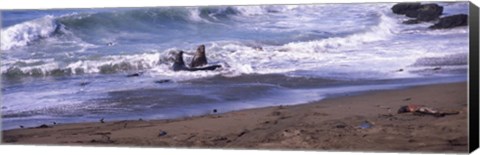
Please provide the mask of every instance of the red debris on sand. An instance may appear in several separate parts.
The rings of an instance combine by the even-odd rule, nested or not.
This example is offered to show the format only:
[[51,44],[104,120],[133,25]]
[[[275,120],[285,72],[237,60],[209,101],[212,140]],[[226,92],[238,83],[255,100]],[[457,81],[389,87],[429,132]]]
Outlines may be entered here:
[[442,117],[446,115],[450,115],[459,114],[459,112],[440,112],[437,110],[433,109],[433,108],[422,105],[410,104],[406,105],[408,106],[402,106],[398,111],[399,115],[401,113],[407,113],[424,114],[433,115],[437,117]]

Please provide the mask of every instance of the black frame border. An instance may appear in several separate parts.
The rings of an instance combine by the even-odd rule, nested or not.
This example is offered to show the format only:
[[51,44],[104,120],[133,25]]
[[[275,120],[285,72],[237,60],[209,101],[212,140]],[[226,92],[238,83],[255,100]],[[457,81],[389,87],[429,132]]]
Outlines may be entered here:
[[472,2],[470,2],[469,7],[469,51],[469,97],[469,151],[470,153],[479,148],[479,95],[480,97],[479,88],[479,8]]

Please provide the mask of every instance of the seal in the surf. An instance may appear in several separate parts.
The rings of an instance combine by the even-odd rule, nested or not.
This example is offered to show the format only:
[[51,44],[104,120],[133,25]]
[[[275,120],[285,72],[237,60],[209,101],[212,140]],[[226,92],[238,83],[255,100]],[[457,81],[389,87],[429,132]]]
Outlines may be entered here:
[[194,68],[197,67],[205,65],[208,63],[207,60],[205,52],[205,45],[200,45],[197,49],[197,50],[190,64],[190,67]]
[[172,69],[175,71],[191,71],[208,70],[214,70],[221,67],[221,65],[213,65],[204,67],[196,68],[190,68],[185,65],[183,58],[183,51],[179,51],[175,56],[174,65],[173,63]]
[[172,67],[173,70],[176,71],[184,70],[188,70],[188,68],[185,64],[183,58],[183,53],[184,53],[183,51],[179,51],[175,56],[174,63]]

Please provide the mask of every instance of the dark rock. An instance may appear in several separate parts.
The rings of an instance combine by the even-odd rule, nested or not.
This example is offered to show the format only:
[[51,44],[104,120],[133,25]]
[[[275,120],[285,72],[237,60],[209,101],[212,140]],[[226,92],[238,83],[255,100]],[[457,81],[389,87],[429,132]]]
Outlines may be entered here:
[[420,6],[420,8],[416,10],[413,10],[407,11],[406,16],[411,18],[415,18],[420,21],[431,21],[436,19],[441,15],[443,11],[443,7],[436,4],[425,4]]
[[418,12],[418,14],[416,18],[421,21],[431,21],[439,18],[443,11],[443,7],[436,4],[425,4],[424,6],[423,4],[421,8],[417,10]]
[[22,125],[18,126],[21,128],[24,128],[24,126]]
[[158,80],[154,82],[157,83],[159,84],[164,83],[165,83],[173,81],[169,79],[161,79],[163,80]]
[[440,20],[435,24],[429,27],[431,29],[443,29],[456,27],[461,26],[467,26],[468,24],[468,15],[464,14],[456,14],[458,15],[454,15],[440,18]]
[[397,4],[392,7],[392,11],[397,14],[403,14],[411,18],[416,18],[416,20],[410,20],[403,23],[410,24],[415,24],[421,21],[431,21],[437,19],[441,15],[443,11],[443,7],[438,5],[439,4],[423,4],[423,5],[419,3],[401,3]]
[[217,113],[217,109],[213,109],[213,113]]
[[437,67],[433,68],[433,70],[440,70],[442,68],[440,67]]
[[406,11],[416,10],[420,8],[421,7],[421,3],[399,3],[397,4],[396,4],[390,9],[394,12],[392,13],[399,14],[405,14],[408,12]]
[[419,11],[415,10],[410,10],[406,12],[405,15],[406,16],[412,18],[417,18],[419,14]]
[[104,120],[104,118],[101,118],[100,121],[100,123],[105,123]]

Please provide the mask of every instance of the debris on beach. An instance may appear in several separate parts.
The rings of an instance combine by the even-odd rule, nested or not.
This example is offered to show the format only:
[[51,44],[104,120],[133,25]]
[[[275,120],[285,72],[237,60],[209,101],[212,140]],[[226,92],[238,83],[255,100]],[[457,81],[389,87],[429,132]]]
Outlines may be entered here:
[[21,128],[24,128],[24,126],[22,125],[18,126]]
[[158,137],[161,137],[167,135],[167,132],[162,130],[161,129],[158,135]]
[[344,124],[339,124],[334,127],[338,128],[345,128],[347,126]]
[[362,129],[368,129],[373,127],[374,125],[374,123],[370,121],[367,120],[363,122],[358,126]]
[[464,136],[455,138],[451,139],[448,139],[447,141],[449,145],[454,146],[467,146],[468,144],[468,137]]
[[240,137],[244,135],[250,131],[246,129],[245,129],[236,136],[239,137]]
[[421,105],[410,104],[405,106],[400,107],[397,113],[399,114],[404,113],[411,113],[424,115],[424,114],[428,115],[432,115],[436,117],[442,117],[448,115],[452,115],[459,114],[459,112],[441,112],[433,108]]
[[43,124],[34,128],[49,128],[51,126],[45,125],[47,124]]

